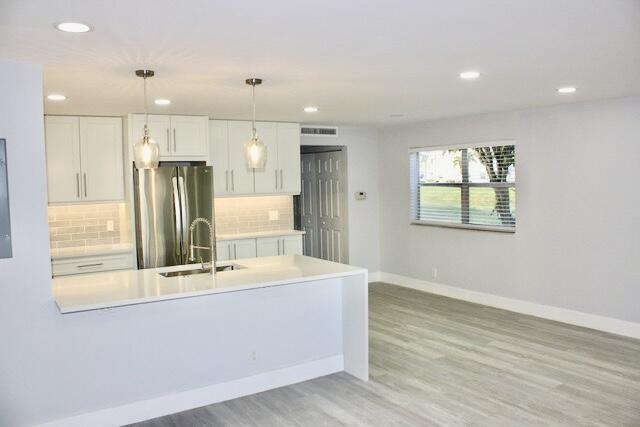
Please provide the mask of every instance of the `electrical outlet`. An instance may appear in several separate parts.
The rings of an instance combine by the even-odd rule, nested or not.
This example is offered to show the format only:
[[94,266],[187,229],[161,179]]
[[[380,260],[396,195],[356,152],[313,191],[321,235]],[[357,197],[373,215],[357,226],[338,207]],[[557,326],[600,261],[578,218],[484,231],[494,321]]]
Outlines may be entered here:
[[107,232],[108,231],[114,231],[114,221],[112,220],[108,220],[106,223]]
[[268,212],[269,220],[271,221],[275,221],[279,220],[279,211],[277,210],[271,210]]
[[437,279],[438,275],[438,270],[437,268],[433,268],[432,273],[433,278],[436,279]]

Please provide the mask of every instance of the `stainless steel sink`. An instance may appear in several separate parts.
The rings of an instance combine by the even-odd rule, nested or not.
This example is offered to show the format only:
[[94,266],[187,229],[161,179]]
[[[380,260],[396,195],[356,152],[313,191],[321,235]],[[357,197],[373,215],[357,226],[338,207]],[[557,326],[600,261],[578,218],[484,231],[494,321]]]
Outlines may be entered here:
[[[194,275],[199,274],[207,274],[211,272],[210,268],[201,269],[203,268],[199,268],[197,269],[186,270],[176,271],[172,271],[159,273],[161,276],[169,278],[171,277],[186,276]],[[216,266],[216,272],[232,271],[247,268],[237,264],[226,264],[224,265]]]

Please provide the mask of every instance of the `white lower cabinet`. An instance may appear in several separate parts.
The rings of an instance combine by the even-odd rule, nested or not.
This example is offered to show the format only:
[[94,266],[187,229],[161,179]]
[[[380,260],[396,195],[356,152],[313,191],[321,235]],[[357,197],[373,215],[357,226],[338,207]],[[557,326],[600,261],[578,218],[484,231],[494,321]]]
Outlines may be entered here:
[[256,239],[257,243],[257,256],[259,257],[276,256],[280,254],[281,237],[266,237]]
[[302,247],[302,235],[292,235],[290,236],[281,236],[273,237],[257,238],[257,257],[287,255],[298,254],[302,255],[303,252]]
[[217,261],[227,261],[248,258],[256,258],[256,239],[239,239],[241,240],[219,241],[216,242],[217,257]]
[[224,240],[216,242],[217,254],[217,261],[227,261],[245,258],[263,257],[283,255],[303,254],[303,250],[302,235],[288,235],[284,236],[278,236],[236,240]]
[[121,254],[87,256],[59,259],[52,260],[52,277],[80,274],[128,269],[134,268],[131,254],[127,253],[119,253]]
[[287,255],[291,255],[295,254],[302,255],[303,253],[303,235],[292,235],[288,236],[282,237],[282,254]]

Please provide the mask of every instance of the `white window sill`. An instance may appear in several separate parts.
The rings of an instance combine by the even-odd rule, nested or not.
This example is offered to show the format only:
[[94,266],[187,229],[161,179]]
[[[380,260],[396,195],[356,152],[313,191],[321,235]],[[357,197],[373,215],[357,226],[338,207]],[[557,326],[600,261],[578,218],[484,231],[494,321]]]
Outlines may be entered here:
[[490,226],[488,225],[464,224],[451,223],[432,221],[412,220],[410,224],[413,225],[432,226],[448,228],[469,229],[469,230],[484,231],[498,232],[505,233],[515,233],[516,230],[515,227]]

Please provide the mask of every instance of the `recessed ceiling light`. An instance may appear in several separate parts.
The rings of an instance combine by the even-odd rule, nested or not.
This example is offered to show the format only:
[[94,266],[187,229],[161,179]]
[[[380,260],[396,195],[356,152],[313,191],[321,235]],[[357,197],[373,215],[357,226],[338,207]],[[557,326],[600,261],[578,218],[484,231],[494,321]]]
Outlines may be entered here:
[[561,87],[557,89],[557,92],[561,94],[568,94],[575,93],[577,89],[574,87]]
[[471,80],[476,79],[480,77],[480,73],[478,71],[474,71],[470,70],[470,71],[461,72],[459,75],[460,78],[466,80]]
[[55,28],[59,30],[64,32],[77,33],[83,33],[91,31],[92,27],[86,24],[77,22],[63,22],[54,24]]
[[157,105],[164,106],[171,104],[171,101],[168,99],[157,99],[153,102]]
[[313,106],[309,106],[304,108],[304,112],[311,113],[313,113],[318,112],[318,108]]
[[49,94],[46,98],[52,101],[62,101],[66,100],[66,96],[61,94]]

